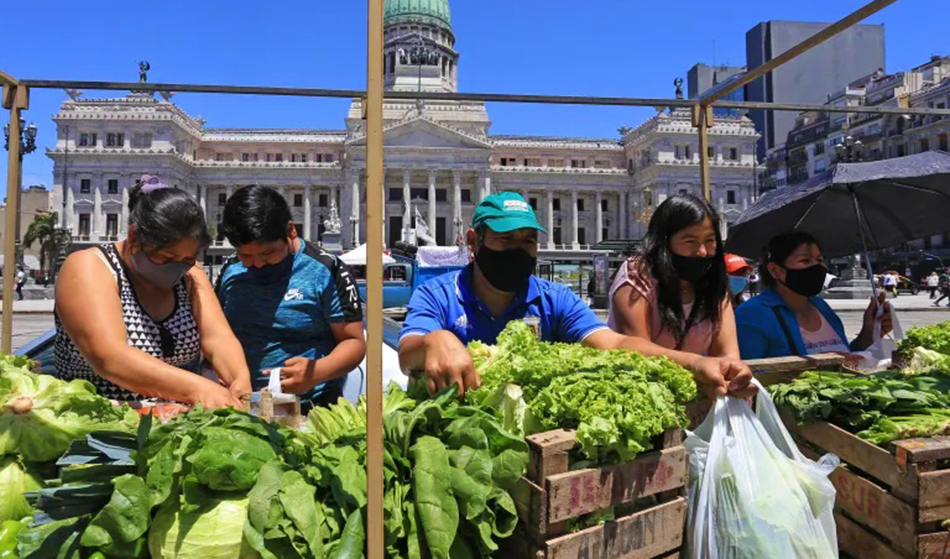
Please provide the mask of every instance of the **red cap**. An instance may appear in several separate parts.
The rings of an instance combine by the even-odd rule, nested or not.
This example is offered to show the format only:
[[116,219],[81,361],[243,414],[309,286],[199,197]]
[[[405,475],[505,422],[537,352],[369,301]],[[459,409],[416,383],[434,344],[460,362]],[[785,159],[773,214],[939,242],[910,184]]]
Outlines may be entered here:
[[744,269],[752,269],[752,266],[741,256],[733,254],[725,254],[725,260],[726,270],[727,274],[734,274]]

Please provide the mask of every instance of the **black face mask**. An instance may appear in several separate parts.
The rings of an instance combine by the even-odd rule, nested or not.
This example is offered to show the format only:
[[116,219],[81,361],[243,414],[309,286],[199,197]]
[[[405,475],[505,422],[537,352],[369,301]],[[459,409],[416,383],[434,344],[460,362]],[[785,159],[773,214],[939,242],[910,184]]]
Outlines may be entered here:
[[783,266],[786,271],[786,279],[782,283],[792,291],[800,295],[807,297],[812,297],[818,295],[823,289],[827,272],[827,268],[821,264],[814,264],[816,265],[801,269],[788,268]]
[[699,282],[711,267],[714,261],[715,256],[705,257],[687,257],[671,252],[672,265],[680,279],[692,283]]
[[294,253],[288,252],[287,256],[282,260],[275,264],[270,264],[259,268],[255,267],[247,267],[248,275],[261,283],[270,283],[277,282],[285,278],[290,272],[292,268],[294,260]]
[[534,271],[537,259],[529,254],[526,250],[519,248],[502,251],[494,250],[482,245],[474,258],[482,273],[491,285],[500,291],[510,293],[517,292],[526,287],[530,277]]

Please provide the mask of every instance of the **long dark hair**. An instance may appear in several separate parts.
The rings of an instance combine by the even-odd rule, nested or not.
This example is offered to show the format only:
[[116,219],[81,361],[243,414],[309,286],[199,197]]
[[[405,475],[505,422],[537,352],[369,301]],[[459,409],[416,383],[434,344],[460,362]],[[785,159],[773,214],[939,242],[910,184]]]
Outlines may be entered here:
[[768,287],[773,287],[778,283],[768,270],[768,264],[774,262],[784,267],[784,263],[793,252],[803,245],[816,245],[821,251],[821,246],[815,237],[805,231],[794,231],[777,235],[771,239],[764,249],[759,271],[762,282]]
[[709,203],[695,196],[680,194],[666,199],[656,210],[652,217],[639,254],[641,272],[646,272],[657,280],[657,308],[663,328],[670,332],[677,344],[681,344],[686,334],[685,323],[687,319],[683,312],[680,279],[673,265],[669,246],[671,237],[681,230],[709,219],[715,232],[716,252],[712,266],[694,286],[695,296],[694,302],[695,322],[711,320],[717,328],[721,320],[721,309],[728,292],[728,283],[725,267],[725,255],[721,235],[719,215]]
[[139,181],[129,191],[129,226],[136,225],[136,240],[146,246],[157,249],[166,248],[185,238],[194,238],[203,247],[207,247],[211,241],[202,209],[193,197],[184,191],[174,188],[166,187],[145,191],[143,182]]

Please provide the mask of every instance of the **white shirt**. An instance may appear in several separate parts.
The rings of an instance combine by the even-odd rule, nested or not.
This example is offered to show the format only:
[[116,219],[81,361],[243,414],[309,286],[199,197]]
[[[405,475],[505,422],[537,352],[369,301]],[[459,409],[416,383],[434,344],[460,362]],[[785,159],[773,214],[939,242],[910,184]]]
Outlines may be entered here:
[[888,274],[886,274],[883,279],[883,284],[886,286],[892,286],[897,285],[897,279],[894,275]]
[[812,354],[832,352],[842,352],[849,353],[850,349],[833,328],[823,315],[820,315],[821,320],[821,324],[818,330],[814,331],[809,331],[802,327],[800,329],[805,348],[807,354]]
[[937,276],[932,275],[927,277],[927,283],[928,287],[937,287],[939,283],[939,277]]

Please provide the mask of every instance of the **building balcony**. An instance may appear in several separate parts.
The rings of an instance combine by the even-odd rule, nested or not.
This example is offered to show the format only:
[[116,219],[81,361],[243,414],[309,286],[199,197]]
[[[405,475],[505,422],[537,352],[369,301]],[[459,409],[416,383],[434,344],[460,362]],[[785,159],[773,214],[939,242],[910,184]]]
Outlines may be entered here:
[[318,162],[299,162],[283,161],[279,162],[273,161],[234,161],[196,160],[191,163],[198,168],[237,168],[244,169],[251,168],[274,169],[315,169],[338,170],[342,168],[340,161],[335,161],[330,163]]
[[492,172],[531,173],[566,174],[597,175],[628,175],[627,168],[596,168],[592,167],[584,168],[562,167],[538,167],[516,166],[505,166],[494,164],[490,167]]

